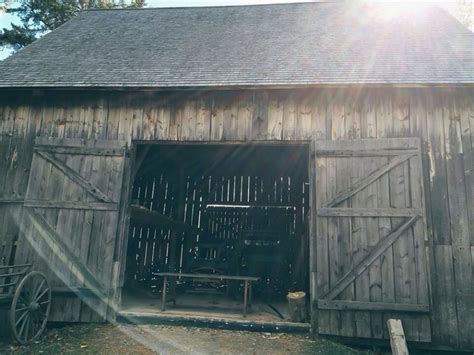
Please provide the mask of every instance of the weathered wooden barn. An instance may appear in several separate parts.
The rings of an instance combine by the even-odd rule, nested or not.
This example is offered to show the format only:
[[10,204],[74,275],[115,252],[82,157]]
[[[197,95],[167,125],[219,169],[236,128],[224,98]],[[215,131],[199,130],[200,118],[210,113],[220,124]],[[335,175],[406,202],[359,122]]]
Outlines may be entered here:
[[[126,312],[128,299],[149,316],[160,308],[145,306],[161,293],[162,272],[192,272],[196,270],[261,278],[254,286],[255,299],[278,303],[288,291],[306,291],[310,304],[310,322],[315,333],[349,338],[387,339],[386,319],[401,318],[409,341],[447,349],[474,349],[474,205],[474,35],[444,11],[435,7],[342,2],[222,7],[87,11],[0,63],[0,264],[31,262],[50,276],[54,286],[52,320],[78,322],[100,321]],[[204,292],[224,288],[239,295],[241,283],[179,282],[175,288]]]

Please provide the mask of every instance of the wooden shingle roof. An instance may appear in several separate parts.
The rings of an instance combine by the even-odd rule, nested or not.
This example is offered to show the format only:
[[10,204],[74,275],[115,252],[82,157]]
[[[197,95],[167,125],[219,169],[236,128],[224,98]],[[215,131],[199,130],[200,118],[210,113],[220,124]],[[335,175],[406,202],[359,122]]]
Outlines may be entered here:
[[392,3],[378,4],[345,3],[308,3],[219,7],[169,8],[130,10],[100,10],[86,11],[49,34],[0,63],[0,87],[192,87],[334,85],[355,84],[474,84],[474,34],[464,27],[445,11],[433,6],[420,5],[415,8]]

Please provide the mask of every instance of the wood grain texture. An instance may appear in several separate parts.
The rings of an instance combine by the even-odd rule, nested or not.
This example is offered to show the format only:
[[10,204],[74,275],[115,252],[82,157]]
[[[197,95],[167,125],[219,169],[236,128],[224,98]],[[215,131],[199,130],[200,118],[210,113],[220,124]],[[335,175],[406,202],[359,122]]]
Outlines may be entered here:
[[[152,93],[62,92],[33,96],[28,93],[14,97],[8,93],[0,99],[0,199],[21,201],[25,198],[31,168],[39,169],[38,180],[43,186],[42,194],[50,193],[46,180],[59,181],[51,165],[35,166],[33,159],[33,142],[34,138],[108,139],[115,140],[121,137],[129,141],[201,141],[206,142],[303,141],[328,139],[333,140],[365,138],[418,137],[422,140],[423,177],[417,176],[410,167],[398,174],[380,177],[365,198],[373,195],[377,202],[370,207],[376,209],[394,208],[390,203],[390,187],[395,194],[394,179],[424,179],[424,191],[411,191],[426,204],[427,245],[420,244],[415,237],[421,232],[415,228],[411,233],[411,244],[395,251],[390,248],[381,255],[380,266],[369,268],[370,301],[393,302],[395,276],[388,266],[395,262],[394,255],[402,256],[413,244],[413,253],[407,256],[416,260],[425,254],[431,270],[425,274],[422,267],[415,262],[409,271],[419,283],[425,276],[429,278],[433,342],[453,347],[473,347],[472,328],[474,323],[472,313],[472,250],[474,243],[473,191],[474,183],[473,165],[474,95],[472,89],[386,89],[324,89],[209,92]],[[0,235],[4,253],[10,253],[18,235],[18,224],[14,219],[22,207],[14,204],[2,204],[0,214]],[[332,246],[340,237],[340,228],[327,217],[326,259],[314,261],[316,282],[327,288],[331,279],[342,276],[321,271],[321,263],[337,262],[340,254],[329,255]],[[107,222],[107,211],[92,212],[77,210],[77,215],[71,213],[70,218],[82,221],[96,233],[100,233]],[[372,246],[387,235],[392,226],[390,217],[379,217],[376,227],[369,222],[360,224],[369,232],[368,246]],[[110,168],[106,163],[86,161],[73,161],[87,178],[99,180],[100,170]],[[388,336],[384,321],[377,320],[371,315],[371,337]],[[320,311],[320,318],[326,315],[333,320],[327,331],[337,333],[340,321],[332,310]],[[411,284],[403,297],[421,303],[425,292],[414,291]],[[330,159],[325,164],[327,181],[336,177]],[[415,325],[420,342],[426,328],[426,320]],[[373,169],[390,162],[390,156],[378,157]],[[60,217],[52,208],[45,215],[50,223]],[[374,146],[367,145],[368,152],[357,151],[359,155],[370,156]],[[333,197],[341,191],[328,191],[327,198]],[[414,327],[407,323],[406,330],[408,337]],[[97,261],[97,250],[91,250],[91,256]],[[320,231],[320,225],[316,223],[313,230]],[[33,257],[30,249],[24,257]],[[103,189],[109,183],[103,180]]]

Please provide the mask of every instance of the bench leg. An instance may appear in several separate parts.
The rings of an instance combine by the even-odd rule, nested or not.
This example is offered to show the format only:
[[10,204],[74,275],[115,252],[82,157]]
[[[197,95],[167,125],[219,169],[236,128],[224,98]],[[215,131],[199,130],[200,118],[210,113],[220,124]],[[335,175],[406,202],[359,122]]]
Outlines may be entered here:
[[167,277],[165,276],[163,280],[162,297],[162,304],[161,309],[164,313],[165,310],[166,302],[166,291],[167,281]]
[[248,282],[246,279],[244,282],[244,308],[243,317],[246,317],[247,313],[248,294]]
[[253,282],[249,281],[249,291],[248,306],[250,309],[252,306],[252,283]]

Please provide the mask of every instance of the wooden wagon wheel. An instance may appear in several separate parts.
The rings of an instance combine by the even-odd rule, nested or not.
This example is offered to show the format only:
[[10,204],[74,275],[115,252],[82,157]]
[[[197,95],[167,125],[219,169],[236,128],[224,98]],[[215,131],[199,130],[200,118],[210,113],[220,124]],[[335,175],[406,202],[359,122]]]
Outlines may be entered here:
[[51,303],[51,290],[45,275],[37,271],[32,271],[21,280],[16,289],[10,311],[10,319],[12,332],[16,340],[21,344],[25,344],[38,338],[42,333],[46,325],[50,311]]

